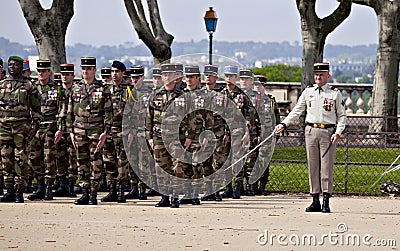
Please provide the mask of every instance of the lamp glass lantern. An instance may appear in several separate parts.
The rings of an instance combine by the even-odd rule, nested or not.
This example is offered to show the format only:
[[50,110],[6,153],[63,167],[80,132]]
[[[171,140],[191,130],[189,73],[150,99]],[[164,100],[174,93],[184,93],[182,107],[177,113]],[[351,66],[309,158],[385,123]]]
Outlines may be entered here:
[[212,43],[213,33],[215,32],[217,24],[217,18],[216,13],[213,9],[213,7],[209,7],[209,10],[207,10],[205,15],[204,17],[206,29],[209,34],[209,64],[212,64]]

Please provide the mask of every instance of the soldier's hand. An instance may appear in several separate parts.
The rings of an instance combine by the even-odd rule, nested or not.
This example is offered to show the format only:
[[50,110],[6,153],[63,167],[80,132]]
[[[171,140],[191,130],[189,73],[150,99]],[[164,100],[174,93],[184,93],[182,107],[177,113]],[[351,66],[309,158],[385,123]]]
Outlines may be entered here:
[[333,134],[331,137],[332,144],[336,144],[340,137],[339,134]]
[[279,134],[285,130],[285,126],[283,124],[279,124],[277,125],[276,125],[275,129],[275,133],[278,134]]
[[96,147],[97,149],[101,149],[103,146],[105,142],[107,136],[105,132],[104,131],[101,135],[100,133],[99,140],[99,141]]
[[185,143],[184,145],[185,149],[189,149],[187,148],[191,145],[192,139],[186,138]]
[[148,143],[152,150],[154,150],[154,143],[153,139],[150,139],[149,138]]
[[76,145],[75,137],[74,133],[70,133],[70,137],[72,144],[75,150],[77,148]]
[[28,136],[28,142],[30,142],[36,134],[37,133],[37,129],[33,128],[29,131]]
[[62,137],[63,132],[60,130],[58,130],[55,134],[54,144],[58,144],[58,143]]
[[248,144],[250,140],[250,135],[246,133],[242,138],[241,140],[242,144],[242,147],[246,147],[247,143]]

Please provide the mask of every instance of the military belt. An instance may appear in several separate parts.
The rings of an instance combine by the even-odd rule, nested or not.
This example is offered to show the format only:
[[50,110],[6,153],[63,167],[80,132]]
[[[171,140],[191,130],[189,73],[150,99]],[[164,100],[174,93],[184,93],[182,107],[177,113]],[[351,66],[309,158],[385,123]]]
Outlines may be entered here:
[[0,116],[7,117],[29,117],[29,113],[26,111],[15,112],[9,111],[0,111]]
[[307,125],[312,127],[315,128],[319,128],[324,129],[331,128],[335,127],[335,124],[325,124],[311,123],[307,123]]
[[91,123],[97,122],[101,122],[103,121],[103,117],[92,117],[94,118],[86,117],[76,117],[75,120],[76,122]]

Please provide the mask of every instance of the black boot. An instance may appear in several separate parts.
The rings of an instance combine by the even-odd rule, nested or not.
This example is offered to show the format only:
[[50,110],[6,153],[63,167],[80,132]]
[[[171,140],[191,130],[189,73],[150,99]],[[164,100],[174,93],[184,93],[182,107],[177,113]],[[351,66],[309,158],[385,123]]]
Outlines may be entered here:
[[260,181],[260,185],[259,190],[260,195],[264,195],[265,196],[269,194],[266,189],[266,183],[264,181]]
[[60,184],[60,177],[56,177],[56,179],[53,185],[52,186],[52,190],[57,190],[59,188]]
[[131,191],[127,194],[125,195],[126,199],[137,199],[139,198],[138,183],[132,183],[131,186]]
[[[186,186],[184,190],[185,190],[184,193],[183,197],[180,199],[179,204],[192,204],[192,191],[191,186]],[[177,195],[176,197],[178,197]]]
[[254,184],[255,184],[257,183],[251,184],[250,185],[248,179],[246,182],[246,195],[249,196],[254,196],[255,194],[254,188]]
[[241,193],[242,184],[241,183],[243,182],[235,182],[235,185],[232,196],[233,199],[240,199]]
[[139,187],[139,200],[147,200],[146,188],[146,184],[145,184],[142,182]]
[[117,188],[114,182],[110,182],[109,190],[110,190],[108,194],[102,198],[101,197],[101,202],[116,202],[118,199]]
[[24,187],[21,185],[17,185],[16,188],[15,204],[16,203],[24,203],[24,196],[23,198]]
[[321,212],[321,206],[319,198],[319,194],[313,194],[312,193],[313,201],[310,206],[306,208],[306,212]]
[[89,195],[89,188],[82,188],[82,195],[79,199],[75,200],[74,204],[77,205],[88,205],[90,196]]
[[28,179],[28,181],[25,187],[24,192],[25,193],[33,193],[32,183],[34,178],[33,176],[29,176]]
[[0,177],[0,195],[4,195],[4,190],[3,192],[4,188],[4,177],[2,174]]
[[174,208],[179,208],[180,204],[179,197],[177,193],[176,195],[175,191],[172,195],[171,202],[171,206],[169,207]]
[[106,192],[110,191],[107,189],[109,188],[107,184],[107,181],[106,174],[104,173],[101,174],[101,178],[100,185],[98,191],[101,192]]
[[158,196],[162,195],[158,192],[158,184],[156,178],[156,177],[151,178],[153,179],[151,188],[150,189],[149,191],[148,189],[147,196]]
[[226,185],[226,189],[222,195],[221,194],[222,198],[231,198],[233,193],[232,184],[232,182],[230,182],[230,183]]
[[27,197],[28,199],[32,201],[35,200],[40,200],[44,199],[46,190],[44,182],[44,180],[40,179],[42,180],[37,180],[37,188],[35,192]]
[[170,207],[171,205],[169,198],[169,196],[167,196],[163,195],[161,199],[155,206],[156,207]]
[[125,189],[125,185],[121,184],[118,187],[118,191],[117,202],[120,203],[126,203]]
[[192,188],[192,193],[191,198],[192,196],[191,203],[193,205],[199,205],[201,204],[200,201],[199,197],[198,188]]
[[53,192],[52,194],[53,181],[47,181],[45,193],[44,200],[53,200]]
[[83,194],[83,190],[81,186],[78,184],[75,185],[74,183],[74,193],[77,194]]
[[14,185],[6,185],[6,189],[7,191],[4,195],[0,200],[2,202],[15,202],[15,199],[16,197],[14,189]]
[[330,213],[331,211],[329,205],[329,199],[331,196],[331,194],[327,193],[324,192],[323,195],[323,199],[322,212],[325,213]]
[[215,201],[222,201],[222,197],[219,191],[220,189],[220,185],[216,184],[214,184],[214,191],[216,191],[215,194]]
[[201,198],[201,200],[206,201],[211,201],[216,199],[214,193],[212,193],[212,183],[207,181],[205,185],[206,191],[206,195]]
[[77,196],[74,190],[75,183],[76,183],[75,181],[71,179],[72,180],[68,180],[68,189],[69,197],[75,197]]
[[97,205],[97,191],[96,189],[92,187],[90,194],[90,199],[89,197],[88,205]]
[[67,182],[65,177],[60,177],[59,179],[59,183],[58,188],[54,191],[53,196],[56,197],[69,197],[70,195],[70,194],[67,187]]

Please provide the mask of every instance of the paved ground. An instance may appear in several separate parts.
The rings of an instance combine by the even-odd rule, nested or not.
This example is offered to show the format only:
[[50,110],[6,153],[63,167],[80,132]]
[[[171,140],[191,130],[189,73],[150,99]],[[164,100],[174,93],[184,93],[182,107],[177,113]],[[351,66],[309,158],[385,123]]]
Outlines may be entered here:
[[[341,250],[400,250],[400,198],[378,197],[333,197],[331,204],[333,214],[305,213],[304,210],[311,201],[307,195],[279,195],[244,197],[240,200],[225,200],[219,203],[213,202],[203,202],[201,206],[184,205],[177,209],[153,207],[159,198],[154,197],[146,201],[132,200],[125,204],[111,203],[100,203],[96,206],[74,206],[71,198],[59,198],[50,202],[28,202],[24,204],[6,203],[0,204],[0,250],[173,250],[274,250],[278,249],[293,250],[331,250],[339,248]],[[377,247],[378,242],[391,247]],[[359,246],[356,240],[360,240]]]

